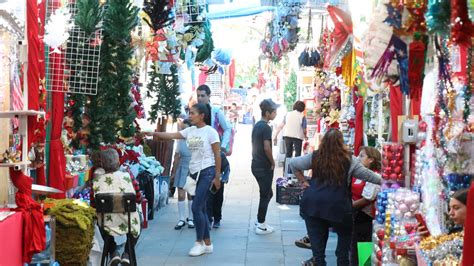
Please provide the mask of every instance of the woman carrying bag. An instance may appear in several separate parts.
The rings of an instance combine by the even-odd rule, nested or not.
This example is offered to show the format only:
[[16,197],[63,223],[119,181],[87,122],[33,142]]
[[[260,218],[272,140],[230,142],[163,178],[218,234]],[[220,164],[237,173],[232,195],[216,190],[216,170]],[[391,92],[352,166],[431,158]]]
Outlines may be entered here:
[[[337,265],[349,265],[349,255],[352,233],[352,205],[350,185],[352,177],[376,184],[381,184],[381,176],[364,167],[357,158],[353,157],[343,142],[343,137],[341,132],[335,129],[330,129],[324,136],[318,150],[310,154],[290,160],[289,165],[295,175],[306,189],[303,194],[300,204],[300,210],[305,220],[313,254],[312,258],[306,261],[302,265],[311,265],[326,266],[325,251],[330,227],[334,228],[338,236],[338,241],[336,251]],[[303,171],[312,169],[312,177],[309,182],[304,179]]]
[[160,132],[144,132],[144,134],[157,137],[164,140],[177,139],[185,139],[188,147],[191,152],[191,159],[189,167],[191,177],[197,181],[196,185],[195,194],[192,205],[196,235],[196,242],[189,252],[189,256],[199,256],[204,254],[213,252],[213,246],[210,239],[209,226],[207,214],[207,201],[211,186],[215,186],[216,190],[220,188],[221,162],[219,137],[217,131],[210,126],[211,122],[210,109],[208,105],[197,103],[190,110],[189,120],[193,126],[185,129],[179,132],[172,133]]

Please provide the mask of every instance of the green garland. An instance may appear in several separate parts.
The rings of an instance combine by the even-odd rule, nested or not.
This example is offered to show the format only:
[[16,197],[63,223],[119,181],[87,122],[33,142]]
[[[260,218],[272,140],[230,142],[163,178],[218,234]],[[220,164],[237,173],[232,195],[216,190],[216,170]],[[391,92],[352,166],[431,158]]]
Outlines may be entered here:
[[47,198],[46,203],[53,203],[54,207],[50,208],[45,212],[49,215],[55,216],[56,220],[56,260],[62,265],[87,265],[88,258],[92,245],[94,233],[94,222],[96,215],[95,209],[88,206],[84,203],[81,205],[74,203],[78,200],[68,199],[58,200],[48,199]]

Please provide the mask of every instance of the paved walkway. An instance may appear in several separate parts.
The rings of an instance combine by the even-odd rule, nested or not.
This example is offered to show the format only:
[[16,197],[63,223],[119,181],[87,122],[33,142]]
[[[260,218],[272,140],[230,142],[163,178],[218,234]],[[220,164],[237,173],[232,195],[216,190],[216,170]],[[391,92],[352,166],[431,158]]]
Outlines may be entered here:
[[[231,171],[230,183],[226,185],[221,228],[212,230],[210,235],[214,245],[214,253],[197,257],[189,257],[188,252],[194,243],[195,237],[195,231],[186,227],[179,231],[173,230],[178,218],[176,198],[170,200],[170,204],[156,212],[155,219],[150,221],[148,229],[144,230],[137,245],[136,251],[139,265],[272,265],[301,265],[301,261],[311,256],[311,250],[297,248],[294,244],[294,240],[300,238],[306,234],[304,222],[299,215],[299,206],[281,205],[275,202],[275,195],[270,204],[267,216],[267,222],[275,228],[275,232],[268,235],[255,235],[254,228],[259,199],[258,186],[250,171],[251,153],[250,137],[251,133],[251,125],[239,125],[234,146],[234,154],[230,157]],[[336,265],[334,253],[337,237],[331,232],[326,253],[328,265]],[[276,170],[276,177],[282,174],[281,168]]]

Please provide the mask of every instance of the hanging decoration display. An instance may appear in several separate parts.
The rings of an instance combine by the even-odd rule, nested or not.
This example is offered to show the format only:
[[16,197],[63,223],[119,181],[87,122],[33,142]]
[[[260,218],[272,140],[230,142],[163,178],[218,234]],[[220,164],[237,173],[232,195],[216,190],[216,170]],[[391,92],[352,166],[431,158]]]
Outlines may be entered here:
[[274,62],[279,62],[282,58],[285,55],[289,52],[294,50],[298,42],[299,38],[298,34],[299,30],[298,21],[299,14],[301,13],[301,2],[294,0],[284,0],[279,2],[278,9],[274,12],[272,20],[268,23],[264,39],[259,43],[263,54]]

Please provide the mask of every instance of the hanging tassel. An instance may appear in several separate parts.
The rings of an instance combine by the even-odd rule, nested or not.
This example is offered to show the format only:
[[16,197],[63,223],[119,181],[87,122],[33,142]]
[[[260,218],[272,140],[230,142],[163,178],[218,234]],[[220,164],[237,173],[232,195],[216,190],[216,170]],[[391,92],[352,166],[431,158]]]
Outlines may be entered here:
[[395,38],[397,39],[394,39],[394,46],[398,63],[399,72],[400,80],[400,88],[403,93],[403,94],[408,95],[409,93],[408,71],[408,55],[407,46],[405,42],[399,38]]
[[399,38],[394,35],[393,34],[390,40],[386,49],[379,60],[378,61],[373,70],[371,75],[371,79],[376,78],[380,78],[386,75],[389,67],[392,62],[395,55],[395,49],[394,45],[395,39]]
[[408,75],[410,87],[410,99],[417,99],[421,97],[421,93],[423,85],[424,73],[424,67],[425,45],[421,40],[414,40],[409,46],[409,56]]

